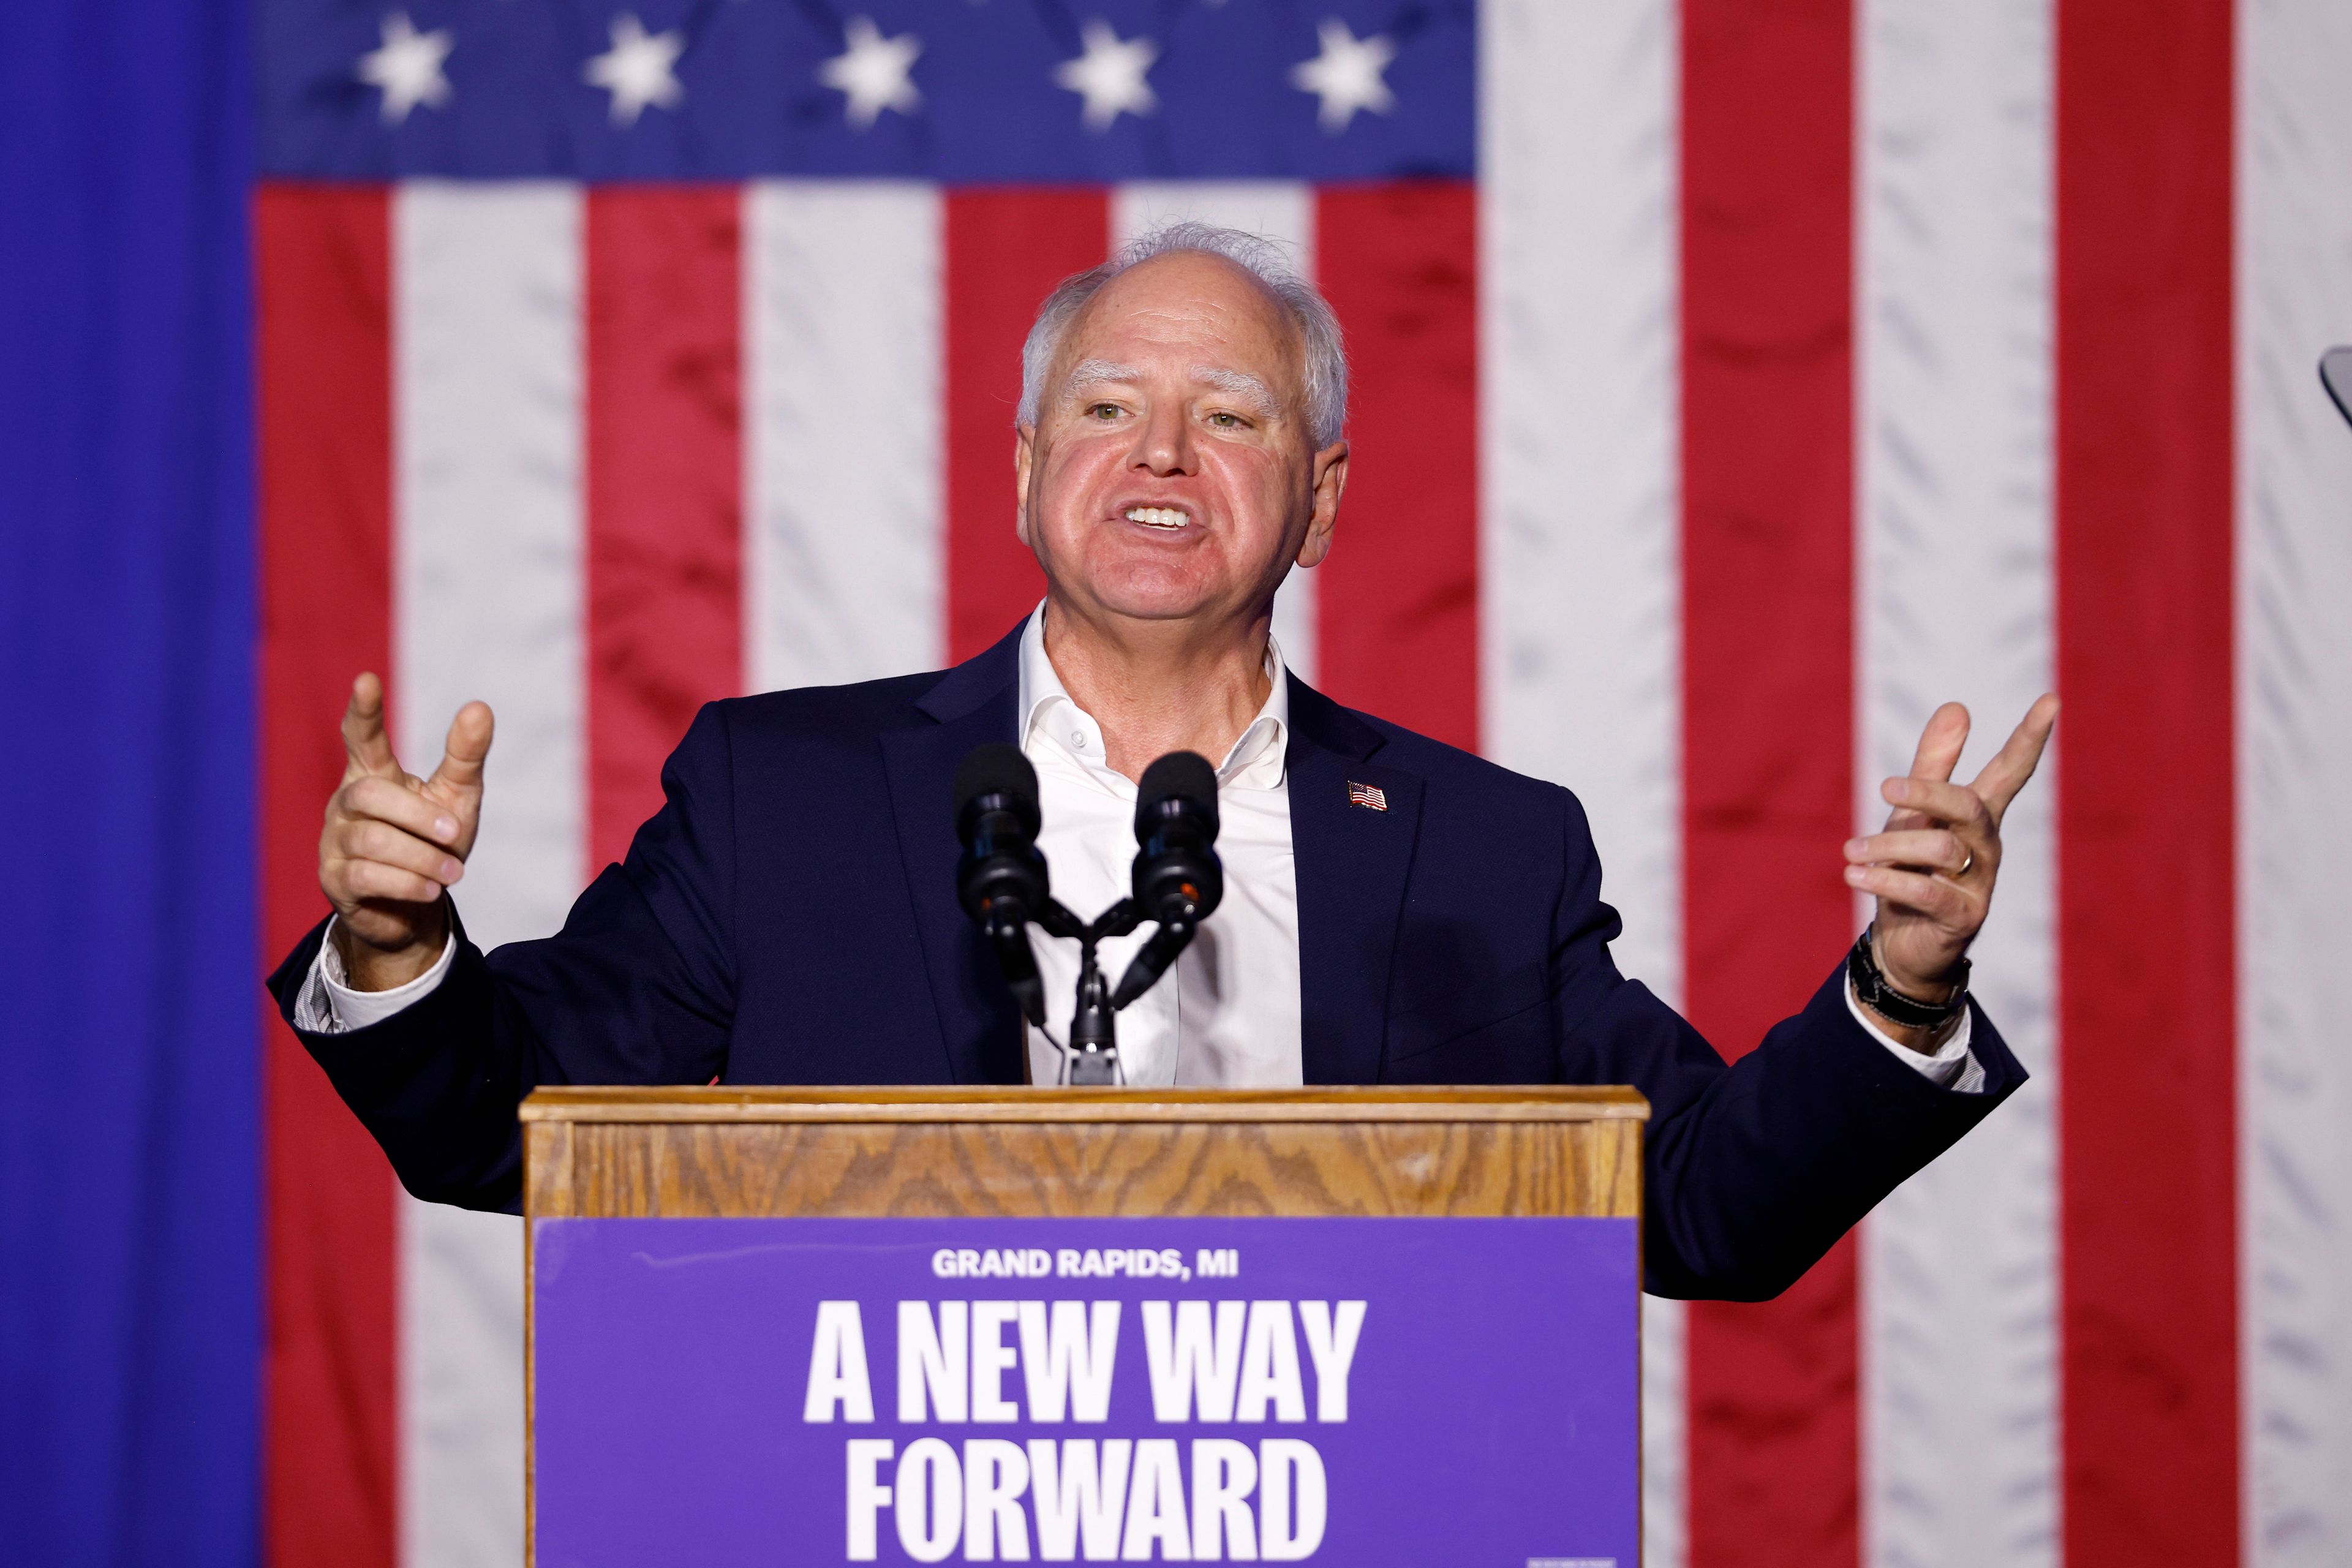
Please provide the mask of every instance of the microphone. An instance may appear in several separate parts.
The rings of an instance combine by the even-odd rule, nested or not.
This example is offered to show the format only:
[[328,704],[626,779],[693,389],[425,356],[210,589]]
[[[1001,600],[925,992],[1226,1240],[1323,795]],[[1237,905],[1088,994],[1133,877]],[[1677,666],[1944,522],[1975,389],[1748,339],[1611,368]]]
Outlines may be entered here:
[[1126,1007],[1156,982],[1186,946],[1199,925],[1222,901],[1222,866],[1213,847],[1220,826],[1214,771],[1205,759],[1192,752],[1176,752],[1158,759],[1145,772],[1139,783],[1135,825],[1139,848],[1132,868],[1132,898],[1142,917],[1158,921],[1160,929],[1135,955],[1109,1002],[1113,1010]]
[[1005,978],[1024,1016],[1035,1026],[1045,1024],[1045,996],[1026,931],[1027,921],[1044,916],[1051,905],[1047,864],[1034,843],[1042,823],[1035,771],[1017,747],[992,743],[973,749],[958,766],[953,784],[955,826],[963,848],[957,868],[958,902],[989,938]]

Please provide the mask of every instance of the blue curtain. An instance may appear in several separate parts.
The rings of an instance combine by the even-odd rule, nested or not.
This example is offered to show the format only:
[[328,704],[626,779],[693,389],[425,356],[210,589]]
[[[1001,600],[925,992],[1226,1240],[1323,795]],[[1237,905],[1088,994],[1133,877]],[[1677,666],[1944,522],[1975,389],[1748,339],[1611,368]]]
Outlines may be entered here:
[[11,0],[0,12],[0,1559],[28,1564],[247,1565],[256,1560],[258,1310],[253,528],[247,221],[250,101],[248,21],[236,0]]

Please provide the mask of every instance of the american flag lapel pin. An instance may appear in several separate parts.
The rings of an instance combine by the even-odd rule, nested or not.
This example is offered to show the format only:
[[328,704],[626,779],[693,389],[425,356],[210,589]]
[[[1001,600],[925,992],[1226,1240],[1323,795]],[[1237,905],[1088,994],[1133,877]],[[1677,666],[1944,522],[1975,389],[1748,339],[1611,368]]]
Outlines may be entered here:
[[1381,812],[1388,810],[1384,791],[1378,787],[1350,781],[1347,784],[1349,803],[1352,805]]

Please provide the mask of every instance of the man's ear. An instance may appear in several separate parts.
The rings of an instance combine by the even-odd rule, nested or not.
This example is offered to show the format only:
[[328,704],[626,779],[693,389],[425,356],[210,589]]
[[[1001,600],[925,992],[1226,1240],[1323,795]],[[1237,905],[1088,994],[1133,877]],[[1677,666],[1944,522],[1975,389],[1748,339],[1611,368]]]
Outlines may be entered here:
[[1318,565],[1329,552],[1349,467],[1349,447],[1344,440],[1336,441],[1315,455],[1313,462],[1313,504],[1309,523],[1296,559],[1297,564],[1307,569]]
[[1034,427],[1020,426],[1016,427],[1015,472],[1016,496],[1016,536],[1034,550],[1036,542],[1030,536],[1027,506],[1034,454]]

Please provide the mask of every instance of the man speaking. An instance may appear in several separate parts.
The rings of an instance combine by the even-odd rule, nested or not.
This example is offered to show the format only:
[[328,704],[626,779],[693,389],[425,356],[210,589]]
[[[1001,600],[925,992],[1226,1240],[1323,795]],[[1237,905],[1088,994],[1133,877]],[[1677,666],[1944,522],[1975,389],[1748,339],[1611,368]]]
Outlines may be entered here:
[[[975,746],[1016,744],[1035,767],[1054,893],[1087,917],[1126,892],[1139,777],[1156,758],[1186,750],[1214,761],[1226,893],[1167,977],[1122,1015],[1120,1057],[1131,1083],[1632,1083],[1648,1096],[1646,1283],[1663,1295],[1755,1299],[1782,1290],[1886,1193],[1951,1144],[2026,1077],[1966,990],[1966,950],[1985,919],[2000,861],[2000,817],[2037,764],[2057,710],[2044,696],[1971,786],[1950,782],[1969,718],[1948,704],[1929,721],[1909,776],[1886,782],[1887,830],[1844,845],[1848,884],[1877,897],[1876,917],[1851,953],[1827,953],[1814,998],[1733,1068],[1647,988],[1617,973],[1598,857],[1574,796],[1329,700],[1288,675],[1268,628],[1279,584],[1330,550],[1349,468],[1341,331],[1327,303],[1254,237],[1189,223],[1165,227],[1054,291],[1025,342],[1014,454],[1015,526],[1045,573],[1045,602],[988,652],[947,671],[710,703],[665,767],[666,805],[580,898],[560,934],[483,953],[466,940],[454,898],[478,826],[493,719],[479,702],[460,710],[432,775],[405,773],[386,742],[381,685],[362,675],[342,725],[349,766],[325,813],[320,879],[334,909],[270,980],[287,1018],[419,1198],[509,1210],[520,1203],[519,1100],[539,1084],[1051,1082],[1078,965],[1076,942],[1040,938],[1049,1025],[1029,1031],[987,941],[958,906],[952,776]],[[1104,950],[1113,974],[1139,935]]]

